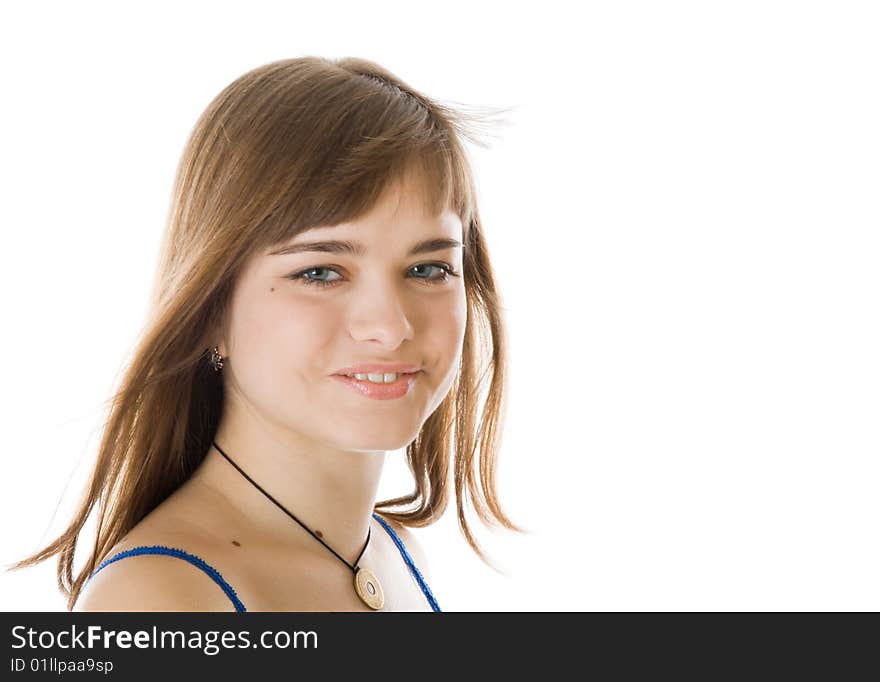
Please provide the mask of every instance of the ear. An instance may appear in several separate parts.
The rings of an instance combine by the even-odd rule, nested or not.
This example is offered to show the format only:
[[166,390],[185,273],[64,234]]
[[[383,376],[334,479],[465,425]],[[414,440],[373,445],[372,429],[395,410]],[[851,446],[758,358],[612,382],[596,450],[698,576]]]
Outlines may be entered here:
[[226,342],[215,329],[208,329],[202,335],[198,343],[198,348],[201,350],[205,350],[218,346],[219,354],[226,357]]
[[226,358],[228,348],[225,321],[224,319],[219,319],[208,325],[200,338],[199,345],[199,349],[209,349],[218,346],[219,353]]

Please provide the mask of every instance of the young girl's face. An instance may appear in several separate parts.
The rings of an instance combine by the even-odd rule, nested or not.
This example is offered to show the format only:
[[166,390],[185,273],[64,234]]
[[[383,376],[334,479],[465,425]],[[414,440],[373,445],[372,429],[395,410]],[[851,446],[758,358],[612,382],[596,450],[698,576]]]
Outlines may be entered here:
[[[248,261],[233,295],[228,337],[220,352],[229,357],[223,369],[228,409],[237,409],[327,446],[355,452],[401,449],[415,439],[422,425],[448,394],[459,367],[467,315],[464,283],[461,220],[451,210],[434,217],[423,212],[421,197],[409,181],[390,186],[370,213],[353,222],[310,229]],[[340,376],[341,371],[366,363],[403,363],[418,371],[382,386]],[[349,242],[361,253],[353,253],[329,242]],[[303,245],[324,241],[324,250]]]

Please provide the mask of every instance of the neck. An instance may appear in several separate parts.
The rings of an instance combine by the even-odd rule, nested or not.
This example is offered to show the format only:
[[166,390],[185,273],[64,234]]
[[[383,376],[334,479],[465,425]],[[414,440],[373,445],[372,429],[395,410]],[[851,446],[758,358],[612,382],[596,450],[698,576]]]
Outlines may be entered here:
[[[354,563],[366,542],[385,456],[384,452],[363,452],[339,450],[287,431],[269,427],[266,423],[240,421],[225,413],[214,440],[233,462],[307,528],[350,564]],[[212,446],[202,465],[193,478],[219,492],[235,510],[272,543],[279,547],[292,546],[332,557],[331,553],[247,479]]]

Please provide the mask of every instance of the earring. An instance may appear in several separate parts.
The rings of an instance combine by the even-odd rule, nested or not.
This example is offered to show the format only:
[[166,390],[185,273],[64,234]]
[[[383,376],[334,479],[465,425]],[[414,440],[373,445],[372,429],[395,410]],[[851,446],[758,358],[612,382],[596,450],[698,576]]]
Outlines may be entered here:
[[210,349],[211,353],[209,360],[211,366],[215,372],[220,372],[223,366],[224,357],[219,353],[218,346],[215,345],[214,347]]

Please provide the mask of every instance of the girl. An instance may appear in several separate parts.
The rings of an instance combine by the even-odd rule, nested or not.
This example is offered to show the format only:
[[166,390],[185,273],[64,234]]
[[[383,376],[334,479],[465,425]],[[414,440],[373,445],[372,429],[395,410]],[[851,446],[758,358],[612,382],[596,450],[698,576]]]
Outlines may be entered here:
[[[493,475],[503,414],[505,341],[500,305],[477,208],[473,178],[460,138],[468,118],[422,95],[376,64],[365,60],[307,57],[273,62],[241,76],[214,99],[195,125],[179,165],[147,325],[111,405],[90,484],[75,518],[59,539],[15,568],[59,555],[58,583],[68,597],[68,609],[144,611],[217,610],[318,611],[439,610],[440,596],[431,592],[426,557],[408,528],[429,525],[445,511],[453,484],[460,527],[471,547],[486,561],[465,519],[466,494],[481,520],[521,532],[499,508]],[[404,449],[416,486],[409,495],[375,502],[386,451]],[[74,577],[74,553],[81,530],[96,506],[99,520],[94,547],[82,570]]]

